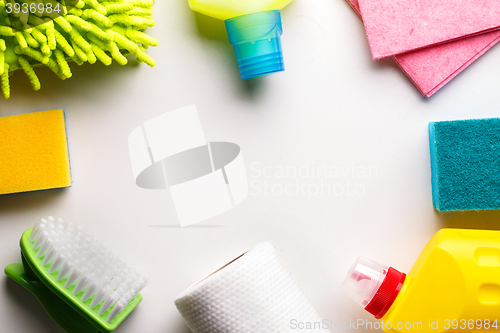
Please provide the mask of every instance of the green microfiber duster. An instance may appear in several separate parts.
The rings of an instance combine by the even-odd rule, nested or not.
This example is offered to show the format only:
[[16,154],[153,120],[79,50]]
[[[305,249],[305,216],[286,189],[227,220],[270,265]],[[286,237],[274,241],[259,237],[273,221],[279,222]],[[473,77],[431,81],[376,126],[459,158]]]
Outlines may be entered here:
[[[67,61],[73,61],[80,65],[86,62],[93,64],[98,60],[109,66],[113,59],[121,65],[127,64],[126,54],[134,54],[140,62],[144,62],[151,67],[155,66],[155,61],[144,52],[150,46],[158,46],[158,41],[143,32],[147,27],[154,26],[152,6],[155,0],[65,0],[0,0],[0,84],[5,99],[10,97],[9,75],[20,68],[26,73],[34,90],[39,90],[41,86],[33,68],[47,65],[62,81],[73,76]],[[54,5],[63,4],[62,9],[68,11],[59,15],[43,13],[7,14],[7,8],[12,12],[12,4],[16,2],[38,5],[50,3]],[[19,22],[26,25],[19,29]],[[65,5],[72,1],[74,5]],[[12,20],[17,20],[16,25]]]
[[435,209],[442,211],[480,210],[495,209],[500,209],[500,117],[499,118],[485,119],[433,122],[429,123],[430,148],[431,154],[432,184],[433,204]]

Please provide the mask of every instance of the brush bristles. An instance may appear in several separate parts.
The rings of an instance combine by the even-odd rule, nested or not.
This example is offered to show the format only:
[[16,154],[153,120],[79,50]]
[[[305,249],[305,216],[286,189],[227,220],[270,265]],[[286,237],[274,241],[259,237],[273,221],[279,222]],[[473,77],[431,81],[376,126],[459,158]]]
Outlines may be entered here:
[[97,315],[101,316],[114,306],[107,318],[106,322],[111,322],[138,294],[147,284],[148,280],[147,274],[136,270],[128,266],[94,237],[87,233],[79,226],[73,223],[48,217],[36,223],[29,239],[33,244],[32,248],[39,259],[43,258],[42,265],[48,268],[49,274],[57,274],[56,281],[66,280],[64,287],[70,290],[73,285],[72,295],[82,294],[79,299],[83,303],[92,298],[89,308],[93,309],[101,304]]

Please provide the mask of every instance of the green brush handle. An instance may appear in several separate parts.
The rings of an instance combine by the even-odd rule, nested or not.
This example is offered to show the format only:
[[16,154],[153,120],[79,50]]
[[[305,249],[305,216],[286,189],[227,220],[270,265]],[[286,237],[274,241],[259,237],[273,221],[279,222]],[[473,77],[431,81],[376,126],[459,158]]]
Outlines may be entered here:
[[86,320],[56,295],[49,290],[36,276],[26,262],[24,256],[22,256],[23,264],[14,264],[8,265],[5,269],[5,274],[31,292],[40,302],[46,311],[55,322],[67,333],[99,333],[99,330]]

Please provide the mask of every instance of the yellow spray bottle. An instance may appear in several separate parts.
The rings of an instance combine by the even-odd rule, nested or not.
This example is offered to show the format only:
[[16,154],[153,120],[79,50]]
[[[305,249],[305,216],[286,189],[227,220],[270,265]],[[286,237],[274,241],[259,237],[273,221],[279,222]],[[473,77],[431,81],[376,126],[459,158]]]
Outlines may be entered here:
[[500,327],[500,231],[452,229],[441,229],[427,244],[410,273],[406,275],[391,267],[384,266],[367,259],[359,258],[348,274],[343,286],[355,300],[380,321],[378,325],[384,332],[432,332],[437,333],[457,331],[466,332],[498,331]]
[[281,43],[282,28],[280,11],[293,0],[189,0],[189,4],[192,10],[219,19],[224,20],[230,42],[234,45],[241,76],[244,79],[252,78],[284,70],[284,66]]

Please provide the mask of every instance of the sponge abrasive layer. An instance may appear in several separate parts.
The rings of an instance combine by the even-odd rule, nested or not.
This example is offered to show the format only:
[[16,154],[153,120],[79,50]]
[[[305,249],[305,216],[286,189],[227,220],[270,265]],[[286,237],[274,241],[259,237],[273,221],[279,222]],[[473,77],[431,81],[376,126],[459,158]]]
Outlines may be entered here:
[[71,176],[64,114],[63,110],[52,110],[5,117],[0,117],[0,195],[5,194],[65,187],[71,186]]
[[431,157],[433,203],[435,210],[444,211],[500,209],[500,118],[453,121],[433,122],[429,123],[429,130]]

